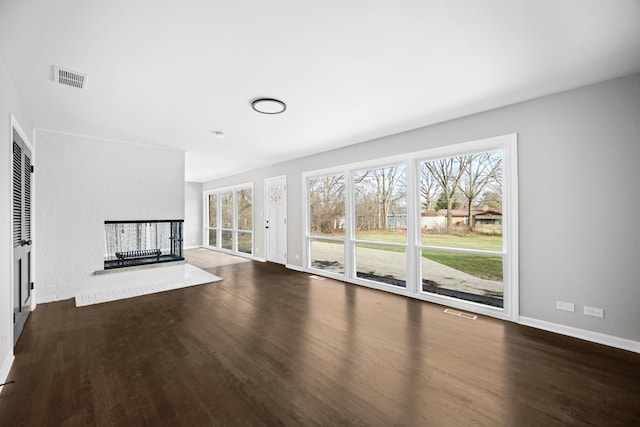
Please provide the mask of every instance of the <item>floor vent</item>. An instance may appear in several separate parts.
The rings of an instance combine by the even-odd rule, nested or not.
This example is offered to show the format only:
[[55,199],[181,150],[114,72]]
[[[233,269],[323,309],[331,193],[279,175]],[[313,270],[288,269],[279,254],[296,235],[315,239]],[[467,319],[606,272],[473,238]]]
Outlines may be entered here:
[[54,81],[60,84],[78,88],[83,90],[86,86],[87,76],[84,74],[66,69],[60,67],[54,66]]
[[444,312],[448,314],[454,315],[460,317],[472,320],[476,320],[478,316],[467,313],[451,309],[445,309]]
[[312,279],[319,280],[325,280],[325,278],[320,276],[314,275],[313,275],[308,276]]

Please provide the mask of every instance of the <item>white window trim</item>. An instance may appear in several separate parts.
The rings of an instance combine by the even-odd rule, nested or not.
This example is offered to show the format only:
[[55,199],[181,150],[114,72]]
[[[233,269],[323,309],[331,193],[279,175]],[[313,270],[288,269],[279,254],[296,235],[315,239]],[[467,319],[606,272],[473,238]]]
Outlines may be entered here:
[[[485,139],[444,146],[431,149],[305,172],[302,176],[302,218],[304,226],[303,263],[303,270],[314,274],[328,277],[351,283],[448,306],[506,320],[517,321],[519,317],[518,248],[518,209],[517,134],[514,133]],[[420,162],[461,155],[466,155],[499,150],[503,153],[503,248],[501,253],[497,252],[466,249],[451,249],[452,252],[499,256],[503,258],[504,283],[503,308],[495,307],[445,296],[422,292],[420,284],[422,280],[419,266],[421,251],[430,247],[422,244],[419,232],[420,208],[418,186],[418,167]],[[407,224],[413,224],[413,227],[407,227],[407,244],[389,244],[356,240],[353,222],[353,173],[358,170],[369,168],[380,168],[405,164],[407,171]],[[309,227],[310,211],[309,209],[307,179],[338,174],[343,174],[345,178],[345,223],[347,228],[344,239],[344,276],[315,268],[310,266],[310,245],[312,239],[324,239],[324,237],[311,235]],[[407,287],[403,288],[383,284],[355,277],[354,270],[355,251],[357,243],[368,243],[392,246],[404,246],[407,259]],[[433,249],[445,251],[449,248],[433,247]],[[329,238],[325,240],[343,240]]]

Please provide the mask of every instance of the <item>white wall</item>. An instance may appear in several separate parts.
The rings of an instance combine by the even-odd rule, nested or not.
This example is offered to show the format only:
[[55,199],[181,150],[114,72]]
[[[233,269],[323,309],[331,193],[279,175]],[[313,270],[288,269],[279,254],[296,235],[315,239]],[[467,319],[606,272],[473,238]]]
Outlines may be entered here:
[[35,145],[38,153],[35,168],[36,185],[35,224],[38,231],[36,275],[37,302],[70,299],[79,290],[85,290],[96,284],[92,273],[103,268],[104,246],[104,220],[184,219],[184,153],[177,151],[37,130]]
[[[634,212],[640,208],[640,192],[637,187],[640,182],[640,74],[626,77],[387,137],[206,183],[203,190],[254,181],[256,212],[263,208],[263,178],[285,174],[288,178],[288,263],[301,266],[303,241],[301,173],[307,171],[398,154],[513,133],[518,133],[519,188],[520,314],[525,318],[629,340],[640,350],[640,280],[640,228],[634,220]],[[605,319],[583,316],[582,309],[586,305],[605,308]],[[575,303],[577,310],[573,313],[555,310],[557,299]],[[263,252],[264,235],[257,231],[255,238],[256,256]],[[264,227],[257,213],[254,228],[258,231]]]
[[11,121],[11,115],[13,115],[28,138],[32,138],[33,128],[31,122],[24,112],[20,99],[6,71],[4,64],[0,59],[0,183],[0,319],[0,383],[4,383],[13,358],[13,344],[12,340],[13,320],[13,304],[11,298],[11,291],[12,281],[10,275],[12,252],[12,231],[11,190],[12,186],[11,175],[11,152],[12,148]]
[[199,246],[203,245],[203,197],[202,184],[193,182],[185,182],[185,218],[183,233],[184,231],[184,245],[186,248]]

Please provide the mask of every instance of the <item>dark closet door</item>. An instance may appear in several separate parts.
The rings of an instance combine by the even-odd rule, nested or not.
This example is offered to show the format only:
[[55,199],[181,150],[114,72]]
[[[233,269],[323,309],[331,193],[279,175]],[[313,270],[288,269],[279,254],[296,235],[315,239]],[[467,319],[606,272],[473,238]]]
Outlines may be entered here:
[[30,313],[31,299],[32,242],[31,217],[31,189],[32,173],[31,152],[14,128],[13,135],[13,241],[14,305],[14,346],[18,340]]

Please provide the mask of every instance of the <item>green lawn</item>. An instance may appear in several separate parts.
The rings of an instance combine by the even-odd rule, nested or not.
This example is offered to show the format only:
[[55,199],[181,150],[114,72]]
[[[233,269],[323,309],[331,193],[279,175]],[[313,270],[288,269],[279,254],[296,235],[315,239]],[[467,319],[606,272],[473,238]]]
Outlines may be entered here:
[[422,256],[428,259],[464,272],[479,278],[497,281],[503,281],[503,272],[502,257],[468,254],[464,254],[448,252],[428,250],[423,250]]
[[[503,277],[502,257],[469,254],[465,254],[433,250],[423,250],[422,256],[426,258],[483,279],[502,281]],[[502,236],[498,235],[476,234],[439,234],[423,233],[422,240],[423,245],[442,247],[495,251],[502,251]],[[402,232],[389,232],[374,231],[370,232],[358,232],[356,238],[360,240],[378,241],[392,243],[406,243],[406,234]],[[398,248],[361,244],[360,246],[374,249],[403,252],[405,248]]]
[[[470,234],[440,234],[422,233],[422,245],[455,248],[459,248],[479,250],[498,251],[502,251],[502,236],[498,235],[478,234],[468,235]],[[358,232],[356,238],[360,240],[365,240],[395,243],[406,243],[406,233],[402,232],[393,232],[372,231],[368,232]]]
[[245,233],[241,232],[239,233],[238,234],[238,251],[241,252],[251,254],[252,252],[252,235],[249,233]]
[[444,247],[459,248],[479,250],[498,251],[502,251],[502,236],[498,235],[479,234],[469,235],[441,234],[433,234],[423,233],[422,238],[422,245]]

